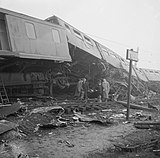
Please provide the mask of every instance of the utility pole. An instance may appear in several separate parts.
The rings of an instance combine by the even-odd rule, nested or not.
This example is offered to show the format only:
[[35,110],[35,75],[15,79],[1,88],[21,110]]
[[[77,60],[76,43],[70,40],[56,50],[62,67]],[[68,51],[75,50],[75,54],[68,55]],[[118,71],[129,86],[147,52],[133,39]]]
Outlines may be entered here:
[[134,49],[127,49],[126,59],[130,60],[129,71],[128,87],[128,91],[127,102],[127,109],[126,120],[129,121],[130,106],[130,102],[131,88],[131,84],[132,70],[132,61],[133,61],[137,62],[138,60],[138,52],[134,51],[132,50]]

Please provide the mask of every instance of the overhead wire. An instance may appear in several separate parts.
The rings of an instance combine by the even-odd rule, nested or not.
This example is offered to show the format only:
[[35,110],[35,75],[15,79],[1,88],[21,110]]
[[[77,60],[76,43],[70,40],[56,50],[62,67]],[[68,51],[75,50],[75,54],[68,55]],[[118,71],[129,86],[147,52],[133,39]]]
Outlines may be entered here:
[[[108,39],[98,36],[92,34],[86,33],[84,34],[88,34],[86,35],[94,37],[98,39],[99,39],[110,42],[116,44],[120,45],[124,47],[133,48],[133,47],[132,47],[127,44],[126,44],[112,40]],[[139,49],[144,51],[148,53],[150,53],[151,57],[152,55],[152,51],[150,50],[151,51],[143,49],[139,47],[137,47],[137,48],[139,52]],[[150,63],[153,61],[149,60],[143,60],[143,59],[140,61],[147,61],[145,62]],[[134,47],[134,48],[135,48],[136,47]]]

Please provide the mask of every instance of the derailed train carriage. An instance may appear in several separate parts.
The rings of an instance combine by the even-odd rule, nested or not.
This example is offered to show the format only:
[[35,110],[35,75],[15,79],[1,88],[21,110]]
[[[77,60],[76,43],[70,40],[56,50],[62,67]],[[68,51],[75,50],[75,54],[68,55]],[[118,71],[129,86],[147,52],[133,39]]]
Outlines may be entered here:
[[[66,37],[67,37],[70,50],[70,52],[74,52],[75,55],[76,53],[80,55],[79,50],[91,54],[100,59],[101,55],[101,60],[95,64],[99,65],[102,69],[101,70],[102,73],[94,76],[93,81],[102,77],[106,77],[109,81],[111,84],[113,92],[114,94],[117,88],[117,82],[119,86],[120,85],[123,85],[123,88],[125,88],[124,84],[125,85],[127,85],[128,81],[129,66],[129,62],[124,59],[116,53],[111,50],[105,46],[97,42],[82,32],[78,30],[58,17],[57,16],[53,16],[46,19],[46,21],[62,26],[66,31]],[[157,81],[158,84],[160,80],[160,77],[156,77],[156,73],[160,74],[160,72],[155,70],[152,70],[152,74],[150,74],[151,70],[148,70],[148,75],[144,69],[140,69],[134,66],[133,65],[132,72],[132,92],[134,96],[142,94],[146,91],[148,90],[148,83]],[[90,66],[94,63],[92,59]],[[152,78],[148,77],[149,74],[152,75]],[[76,57],[75,59],[72,55],[72,59],[76,60]],[[98,54],[99,51],[100,56]],[[94,71],[95,73],[98,71]]]
[[74,39],[76,44],[71,48],[72,46],[68,44],[66,34],[66,30],[59,25],[50,23],[45,21],[28,16],[4,9],[0,8],[0,64],[0,83],[1,87],[5,85],[7,92],[9,96],[25,96],[34,94],[37,95],[42,95],[46,94],[53,95],[53,92],[56,93],[60,92],[61,88],[64,91],[70,89],[67,87],[71,87],[76,84],[78,78],[86,76],[86,74],[93,74],[89,77],[95,76],[94,71],[99,73],[100,66],[96,65],[97,61],[100,65],[101,56],[96,47],[89,53],[82,50],[76,47],[78,40]]
[[0,9],[0,72],[1,76],[0,80],[0,84],[5,86],[9,95],[13,96],[18,95],[43,94],[50,90],[44,87],[50,87],[46,84],[50,84],[50,80],[51,76],[59,77],[59,78],[63,76],[63,71],[65,62],[71,62],[71,58],[69,52],[67,41],[64,34],[65,30],[61,27],[57,25],[49,23],[45,21],[34,18],[21,14],[3,9]]
[[[113,51],[97,42],[61,19],[55,16],[42,20],[21,14],[0,8],[0,72],[1,76],[0,81],[1,86],[5,85],[7,91],[10,96],[29,95],[52,95],[61,92],[69,91],[73,92],[78,78],[85,77],[89,80],[90,88],[94,89],[99,78],[106,77],[113,87],[113,93],[115,92],[114,85],[116,83],[127,83],[128,77],[129,65],[127,61]],[[137,95],[144,92],[148,83],[156,83],[160,81],[160,71],[152,70],[152,73],[148,70],[133,67],[132,76],[133,94]]]

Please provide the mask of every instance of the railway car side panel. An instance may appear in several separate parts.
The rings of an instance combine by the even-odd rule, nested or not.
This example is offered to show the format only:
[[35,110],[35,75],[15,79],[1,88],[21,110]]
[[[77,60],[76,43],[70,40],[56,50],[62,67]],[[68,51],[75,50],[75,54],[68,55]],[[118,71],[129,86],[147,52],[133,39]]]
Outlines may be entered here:
[[99,51],[96,46],[94,41],[89,37],[83,33],[72,26],[65,22],[59,18],[55,16],[50,17],[45,20],[51,23],[54,23],[55,25],[55,23],[63,27],[66,31],[67,32],[65,32],[68,39],[68,43],[72,44],[73,45],[90,54],[100,59],[102,58],[100,53],[99,52]]
[[70,58],[67,42],[63,33],[64,30],[58,27],[53,27],[55,26],[48,25],[41,23],[35,22],[31,20],[21,18],[9,15],[6,15],[6,19],[8,28],[9,36],[11,43],[11,51],[18,53],[20,57],[25,58],[45,59],[54,60],[71,61],[71,56]]

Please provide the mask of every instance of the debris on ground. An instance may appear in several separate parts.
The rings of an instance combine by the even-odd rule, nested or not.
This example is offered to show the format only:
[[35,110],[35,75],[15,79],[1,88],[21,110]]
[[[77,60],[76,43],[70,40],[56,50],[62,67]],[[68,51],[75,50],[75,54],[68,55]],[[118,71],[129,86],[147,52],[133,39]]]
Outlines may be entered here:
[[84,114],[82,114],[78,112],[74,111],[74,115],[73,119],[77,121],[86,122],[98,124],[105,125],[111,124],[114,122],[112,122],[108,119],[102,116],[100,117],[99,115],[99,117],[95,115],[92,114],[92,118],[90,114],[90,116],[88,116]]
[[[143,106],[136,104],[131,103],[130,106],[131,109],[146,110],[147,111],[157,111],[157,108],[151,108]],[[127,106],[127,102],[123,101],[116,101],[116,102],[125,106],[126,108]]]
[[55,120],[54,118],[53,120],[50,121],[52,122],[45,124],[39,124],[39,128],[43,129],[54,128],[52,129],[56,128],[61,127],[66,127],[67,126],[67,122],[61,121],[58,119]]
[[58,115],[59,116],[63,114],[64,113],[64,109],[62,107],[58,106],[52,106],[48,107],[41,107],[33,109],[30,113],[30,115],[33,114],[38,113],[42,113],[40,114],[44,113],[47,113],[48,112],[54,115]]
[[114,144],[114,145],[116,149],[117,150],[123,152],[138,152],[136,151],[140,150],[138,151],[148,149],[152,149],[156,148],[157,144],[158,144],[158,140],[152,140],[151,142],[143,143],[144,144],[132,145],[127,145],[121,144],[117,145],[119,144]]
[[149,129],[160,130],[160,122],[152,122],[154,121],[150,122],[152,121],[141,122],[143,121],[134,123],[134,125],[136,128],[143,129]]
[[[134,123],[138,121],[143,121],[143,122],[159,120],[160,119],[157,111],[136,110],[136,109],[130,111],[130,121],[126,121],[126,114],[127,110],[121,105],[114,102],[108,102],[104,104],[100,104],[100,108],[85,108],[85,106],[95,107],[99,105],[93,99],[86,103],[82,101],[72,100],[61,100],[63,101],[55,100],[50,100],[44,101],[33,99],[30,100],[25,102],[20,100],[18,104],[28,108],[24,112],[22,111],[23,116],[17,115],[8,115],[6,120],[17,124],[15,134],[12,130],[4,133],[7,135],[1,144],[8,144],[8,140],[15,142],[18,147],[21,143],[25,150],[23,152],[19,152],[21,156],[28,156],[32,155],[33,157],[37,154],[39,155],[36,157],[47,157],[46,155],[58,157],[59,153],[62,157],[66,156],[67,158],[71,157],[76,154],[78,158],[81,157],[77,155],[86,154],[89,150],[93,151],[98,149],[102,149],[105,145],[110,146],[116,145],[115,141],[124,142],[119,138],[125,138],[125,136],[134,131],[141,130],[136,128]],[[142,131],[139,131],[139,133],[135,135],[133,139],[130,143],[126,142],[123,146],[120,146],[121,150],[125,150],[127,151],[131,150],[134,154],[137,148],[143,147],[143,144],[147,145],[147,143],[152,142],[151,139],[147,141],[141,141],[141,139],[135,143],[131,142],[140,135],[142,136]],[[0,150],[2,154],[4,158],[7,154],[12,155],[9,151]],[[152,148],[152,153],[158,154],[158,145],[157,148]],[[13,135],[17,135],[18,132],[20,136],[16,136],[14,140],[10,139]],[[66,108],[71,108],[70,113],[66,113]],[[36,148],[30,149],[30,143],[33,147],[36,143]],[[152,128],[149,128],[148,132],[152,132]],[[82,112],[80,109],[80,104],[83,108]],[[158,130],[156,130],[156,135],[158,135]],[[44,148],[44,151],[40,149]],[[137,155],[141,155],[138,152]],[[112,154],[117,154],[113,152]],[[52,149],[49,147],[52,146]],[[145,135],[143,132],[143,136]]]

